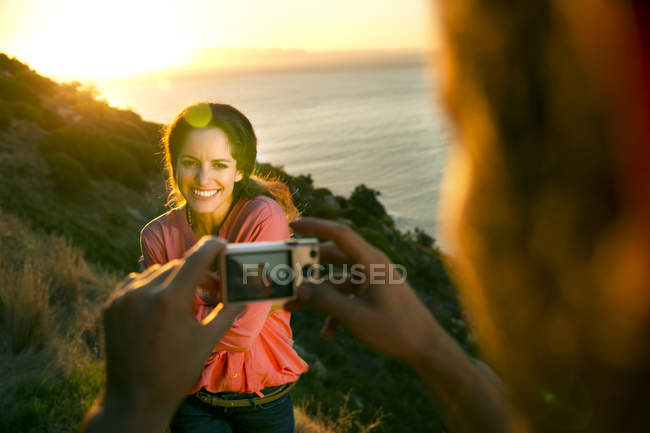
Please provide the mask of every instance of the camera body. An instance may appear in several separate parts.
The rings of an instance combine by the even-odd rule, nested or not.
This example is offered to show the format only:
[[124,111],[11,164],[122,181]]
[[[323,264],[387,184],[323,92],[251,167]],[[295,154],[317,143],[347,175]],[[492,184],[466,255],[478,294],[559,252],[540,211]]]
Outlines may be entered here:
[[246,303],[266,301],[286,301],[297,298],[297,288],[302,282],[304,275],[319,278],[319,241],[314,238],[301,238],[284,241],[272,242],[235,243],[227,245],[225,253],[220,256],[217,265],[218,273],[221,277],[222,301],[226,303]]

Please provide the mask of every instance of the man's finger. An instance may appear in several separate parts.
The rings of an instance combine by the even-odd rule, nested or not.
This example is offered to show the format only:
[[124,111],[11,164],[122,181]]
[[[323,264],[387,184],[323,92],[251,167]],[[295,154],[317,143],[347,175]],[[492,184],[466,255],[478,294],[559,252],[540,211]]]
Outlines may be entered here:
[[164,289],[163,283],[178,267],[178,261],[171,261],[161,267],[157,267],[154,272],[144,273],[139,280],[132,285],[134,289],[147,285],[152,294]]
[[358,320],[364,311],[364,308],[358,299],[340,293],[335,289],[324,284],[317,284],[305,283],[298,288],[298,301],[303,305],[309,305],[333,317],[343,324],[347,325]]
[[138,278],[142,278],[144,276],[148,276],[161,266],[157,264],[155,264],[150,267],[139,273],[133,272],[129,273],[116,287],[115,292],[120,291],[125,288]]
[[341,273],[331,275],[327,280],[327,284],[333,287],[338,291],[345,294],[354,294],[361,293],[365,290],[366,284],[352,281],[354,277],[346,274]]
[[326,242],[319,245],[320,262],[322,264],[347,265],[353,264],[353,260],[346,254],[342,251],[340,249],[337,245],[332,242]]
[[204,236],[201,240],[185,254],[183,263],[174,276],[172,282],[170,289],[189,293],[193,292],[197,285],[206,278],[206,274],[209,270],[217,255],[225,249],[226,244],[215,237],[209,236]]
[[364,264],[374,260],[373,256],[381,253],[363,239],[363,238],[348,227],[342,224],[326,220],[315,218],[305,217],[290,223],[291,227],[297,232],[304,234],[312,235],[322,239],[326,239],[334,241],[341,251],[349,256],[354,263]]

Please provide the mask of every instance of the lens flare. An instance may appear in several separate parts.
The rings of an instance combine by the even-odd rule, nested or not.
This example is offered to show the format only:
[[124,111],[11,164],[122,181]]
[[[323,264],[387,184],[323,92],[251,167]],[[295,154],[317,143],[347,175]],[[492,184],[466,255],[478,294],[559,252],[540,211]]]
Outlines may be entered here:
[[184,114],[184,118],[187,123],[196,128],[201,128],[205,126],[210,122],[212,115],[211,109],[208,104],[200,104],[191,108]]

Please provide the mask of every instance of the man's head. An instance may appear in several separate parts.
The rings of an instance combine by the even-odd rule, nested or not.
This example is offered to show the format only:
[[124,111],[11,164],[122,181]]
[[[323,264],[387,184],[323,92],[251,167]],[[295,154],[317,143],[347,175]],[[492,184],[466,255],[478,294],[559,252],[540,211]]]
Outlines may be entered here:
[[475,323],[481,347],[511,388],[513,401],[536,429],[610,431],[623,426],[639,428],[641,382],[649,378],[650,297],[646,282],[650,280],[650,239],[641,237],[647,233],[646,221],[638,218],[637,198],[631,199],[623,172],[630,152],[629,140],[644,138],[641,129],[634,135],[621,133],[631,127],[619,111],[643,108],[648,100],[621,104],[625,98],[640,98],[632,89],[638,78],[634,69],[636,26],[631,3],[601,0],[587,4],[572,2],[527,2],[512,5],[482,0],[446,2],[441,8],[446,31],[445,65],[446,69],[445,97],[458,126],[461,140],[452,153],[453,172],[446,180],[457,196],[444,200],[453,216],[449,230],[459,256],[462,297]]

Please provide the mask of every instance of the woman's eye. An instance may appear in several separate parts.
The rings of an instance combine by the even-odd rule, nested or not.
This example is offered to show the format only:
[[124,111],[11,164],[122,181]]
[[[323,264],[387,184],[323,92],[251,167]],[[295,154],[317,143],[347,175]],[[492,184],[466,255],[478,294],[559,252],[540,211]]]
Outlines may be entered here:
[[197,166],[197,162],[196,161],[188,160],[183,160],[182,163],[184,167],[189,168],[195,167]]
[[227,168],[228,166],[227,164],[223,163],[215,163],[214,162],[213,167],[218,168]]

